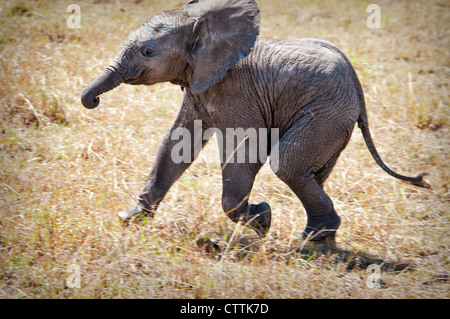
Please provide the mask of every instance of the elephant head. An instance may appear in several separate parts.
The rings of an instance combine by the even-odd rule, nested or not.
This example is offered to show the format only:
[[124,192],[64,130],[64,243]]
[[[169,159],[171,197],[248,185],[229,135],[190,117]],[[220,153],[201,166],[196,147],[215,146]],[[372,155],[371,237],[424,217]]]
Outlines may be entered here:
[[87,108],[92,109],[98,106],[100,101],[99,95],[113,89],[122,83],[150,85],[168,81],[189,88],[192,94],[197,95],[205,92],[225,77],[227,71],[248,55],[253,47],[259,32],[260,17],[257,5],[254,0],[207,0],[200,3],[196,0],[192,0],[182,9],[163,12],[151,18],[131,34],[110,66],[97,78],[84,88],[81,99],[83,105]]

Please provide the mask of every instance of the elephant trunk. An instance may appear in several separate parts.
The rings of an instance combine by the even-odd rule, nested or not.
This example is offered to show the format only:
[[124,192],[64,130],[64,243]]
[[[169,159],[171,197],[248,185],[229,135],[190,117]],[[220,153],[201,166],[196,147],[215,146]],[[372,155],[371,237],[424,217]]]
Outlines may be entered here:
[[100,101],[99,95],[103,93],[107,92],[115,88],[124,82],[123,75],[119,72],[117,68],[110,66],[98,77],[87,85],[83,90],[81,96],[81,101],[84,106],[89,109],[94,109],[99,105]]

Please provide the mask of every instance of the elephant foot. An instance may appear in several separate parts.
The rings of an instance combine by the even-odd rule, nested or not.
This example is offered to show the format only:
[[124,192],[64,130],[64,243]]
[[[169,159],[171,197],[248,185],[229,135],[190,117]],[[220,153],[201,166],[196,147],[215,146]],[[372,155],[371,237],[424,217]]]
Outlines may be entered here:
[[131,208],[125,211],[118,213],[118,216],[122,222],[127,223],[131,221],[142,221],[144,217],[147,217],[152,218],[154,214],[151,211],[140,205],[136,205]]
[[250,205],[249,212],[245,215],[246,225],[254,230],[261,238],[265,237],[271,225],[271,208],[267,202],[264,202],[257,205]]
[[308,219],[306,228],[302,233],[303,238],[307,238],[311,241],[317,241],[322,240],[326,238],[330,238],[334,239],[336,231],[340,225],[341,220],[339,216],[333,211],[332,213],[320,215],[321,216],[312,216],[308,215]]

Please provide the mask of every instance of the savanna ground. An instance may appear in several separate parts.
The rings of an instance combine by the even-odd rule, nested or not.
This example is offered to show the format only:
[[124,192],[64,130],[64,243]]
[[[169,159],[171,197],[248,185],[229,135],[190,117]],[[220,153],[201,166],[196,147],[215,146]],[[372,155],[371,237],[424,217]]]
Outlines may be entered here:
[[[221,209],[221,174],[214,140],[209,143],[197,162],[173,185],[154,219],[141,224],[123,227],[115,214],[133,204],[150,169],[162,136],[176,115],[182,98],[180,88],[166,83],[148,87],[123,85],[103,96],[101,106],[94,110],[84,109],[79,101],[82,88],[109,64],[131,31],[158,12],[184,6],[183,1],[80,1],[81,29],[71,29],[66,26],[68,1],[0,2],[0,298],[449,298],[449,129],[450,5],[448,1],[378,1],[381,11],[381,29],[369,29],[366,23],[368,1],[258,1],[262,15],[261,36],[276,38],[312,37],[325,39],[338,45],[352,61],[363,85],[373,137],[383,159],[395,170],[410,175],[427,172],[431,190],[405,184],[385,174],[373,161],[357,128],[325,186],[343,220],[334,245],[311,245],[297,236],[304,226],[306,218],[301,204],[291,191],[265,165],[258,176],[251,197],[252,202],[269,201],[273,210],[273,225],[266,239],[261,240],[250,230],[232,223]],[[380,265],[379,287],[370,288],[372,269],[371,264]],[[207,255],[203,239],[216,240],[220,252]],[[77,268],[79,272],[79,288],[69,288],[75,285]]]

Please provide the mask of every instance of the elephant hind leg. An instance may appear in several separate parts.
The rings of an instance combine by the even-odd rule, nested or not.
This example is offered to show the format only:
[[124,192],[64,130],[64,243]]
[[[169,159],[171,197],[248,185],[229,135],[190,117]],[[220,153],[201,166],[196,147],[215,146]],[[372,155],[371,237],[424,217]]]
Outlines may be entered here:
[[344,122],[340,123],[335,119],[331,124],[328,118],[314,118],[300,119],[288,132],[283,135],[279,142],[279,156],[276,174],[282,181],[286,183],[302,202],[307,214],[307,225],[302,235],[312,240],[319,240],[334,234],[340,225],[340,218],[336,213],[330,198],[323,189],[323,185],[335,165],[340,154],[349,141],[352,127]]
[[304,238],[308,238],[311,240],[320,240],[331,235],[334,235],[340,225],[340,218],[335,211],[331,200],[317,180],[312,175],[310,178],[287,183],[288,185],[298,197],[301,201],[307,213],[307,224],[302,234]]
[[318,184],[322,187],[326,179],[328,178],[336,164],[337,160],[339,156],[335,156],[329,160],[325,165],[314,173],[314,177]]

